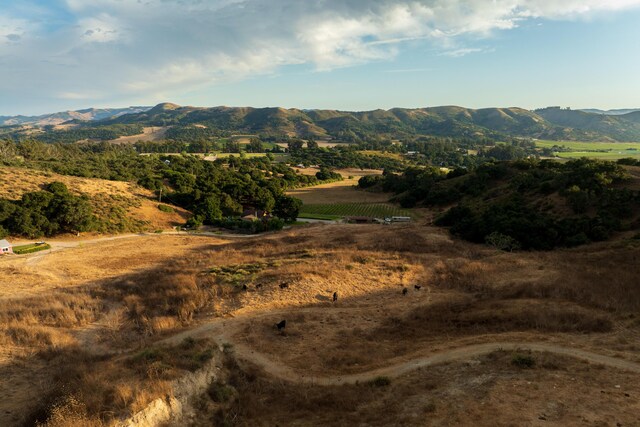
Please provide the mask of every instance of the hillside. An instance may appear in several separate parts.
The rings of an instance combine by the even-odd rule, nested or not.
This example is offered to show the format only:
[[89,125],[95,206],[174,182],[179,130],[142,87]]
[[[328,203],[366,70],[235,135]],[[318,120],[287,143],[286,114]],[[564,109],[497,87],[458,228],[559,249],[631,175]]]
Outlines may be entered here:
[[604,140],[608,139],[614,141],[637,141],[640,134],[640,123],[634,119],[636,113],[632,113],[621,115],[613,115],[593,114],[582,111],[557,108],[547,108],[534,111],[541,117],[549,122],[559,126],[552,133],[548,134],[549,139],[559,139]]
[[29,169],[9,167],[3,167],[0,177],[0,199],[17,200],[21,198],[24,193],[42,190],[43,185],[53,182],[63,182],[74,195],[87,194],[95,215],[101,220],[103,232],[112,233],[138,231],[154,231],[160,229],[169,229],[177,225],[182,225],[189,216],[188,212],[172,205],[173,212],[163,212],[158,209],[158,204],[153,193],[141,187],[127,182],[88,178],[83,178]]
[[382,177],[365,177],[359,183],[360,188],[376,188],[397,193],[396,200],[404,207],[422,206],[439,207],[443,212],[434,223],[451,228],[451,233],[473,242],[486,243],[509,250],[516,248],[548,250],[558,247],[571,247],[613,238],[640,237],[640,201],[638,167],[587,159],[572,160],[565,163],[529,159],[512,162],[487,163],[468,173],[460,168],[445,175],[438,169],[407,169],[402,175],[388,174]]
[[276,107],[262,108],[221,106],[210,108],[183,106],[164,102],[150,109],[141,107],[122,110],[84,110],[47,116],[32,122],[43,124],[68,122],[74,129],[39,129],[34,133],[33,125],[22,129],[19,124],[28,122],[21,119],[6,119],[0,123],[14,125],[0,129],[0,134],[17,139],[34,137],[45,142],[106,141],[125,136],[127,141],[150,140],[149,136],[142,130],[153,128],[171,129],[167,134],[162,133],[150,138],[182,139],[186,136],[207,139],[238,134],[255,134],[268,137],[292,137],[330,139],[352,142],[383,137],[394,139],[410,138],[421,135],[463,138],[488,138],[499,140],[508,137],[521,137],[552,140],[565,140],[626,142],[640,141],[640,112],[634,111],[613,115],[552,107],[531,111],[516,107],[472,109],[455,106],[447,106],[411,109],[399,108],[357,112],[330,110],[313,110],[287,109]]

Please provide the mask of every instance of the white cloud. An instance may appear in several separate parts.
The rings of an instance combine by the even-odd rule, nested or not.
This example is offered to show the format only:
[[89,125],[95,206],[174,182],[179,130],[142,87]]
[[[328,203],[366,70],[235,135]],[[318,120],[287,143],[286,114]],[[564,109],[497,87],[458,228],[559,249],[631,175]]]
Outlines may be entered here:
[[45,25],[44,12],[39,11],[37,18],[6,14],[0,21],[0,93],[17,95],[32,90],[31,97],[78,99],[89,93],[96,102],[122,102],[129,99],[177,94],[213,84],[273,72],[286,64],[310,64],[320,71],[369,62],[392,59],[407,43],[427,43],[443,54],[457,56],[479,51],[478,45],[469,45],[465,40],[489,37],[496,31],[513,29],[525,20],[534,18],[571,19],[640,6],[640,0],[444,0],[120,0],[66,0],[66,13],[60,25]]

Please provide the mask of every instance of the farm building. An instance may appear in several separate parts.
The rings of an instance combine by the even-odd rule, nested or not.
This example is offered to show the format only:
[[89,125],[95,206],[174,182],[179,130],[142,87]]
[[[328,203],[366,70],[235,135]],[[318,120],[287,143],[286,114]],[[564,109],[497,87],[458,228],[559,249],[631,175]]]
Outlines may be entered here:
[[0,240],[0,253],[3,254],[9,254],[13,253],[12,246],[7,240]]
[[251,207],[248,207],[243,210],[242,216],[241,214],[241,219],[247,221],[262,220],[266,220],[271,218],[271,216],[268,212]]

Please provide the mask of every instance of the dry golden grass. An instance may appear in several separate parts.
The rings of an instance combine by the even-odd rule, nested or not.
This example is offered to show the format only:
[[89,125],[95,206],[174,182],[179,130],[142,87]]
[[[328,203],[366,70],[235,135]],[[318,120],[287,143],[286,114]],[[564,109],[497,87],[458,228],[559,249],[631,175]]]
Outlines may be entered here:
[[37,253],[26,257],[0,257],[0,268],[11,286],[0,286],[0,299],[39,295],[55,289],[75,287],[96,282],[103,279],[120,277],[139,270],[154,268],[176,258],[182,258],[193,252],[206,249],[214,245],[227,243],[222,239],[207,237],[183,235],[160,234],[156,235],[128,237],[91,243],[73,238],[51,241],[54,247],[67,248],[59,251]]
[[[40,381],[71,378],[62,384],[78,393],[63,393],[60,388],[51,388],[38,420],[55,419],[57,405],[62,405],[61,413],[95,414],[126,413],[165,393],[167,382],[188,366],[165,355],[138,356],[156,340],[217,317],[225,317],[225,334],[276,363],[313,376],[364,371],[434,351],[472,343],[504,340],[568,342],[573,346],[638,361],[640,330],[640,300],[637,284],[639,247],[624,242],[546,253],[504,253],[452,239],[443,230],[412,224],[387,226],[359,225],[309,226],[248,239],[226,241],[208,237],[176,236],[151,236],[98,243],[38,256],[0,260],[1,265],[13,268],[10,276],[21,282],[20,294],[0,299],[0,320],[4,326],[0,340],[16,352],[7,355],[0,376],[25,374],[43,364],[59,367],[41,374]],[[291,418],[309,424],[332,424],[354,406],[361,422],[370,423],[381,415],[382,401],[390,402],[391,413],[410,424],[413,419],[400,403],[405,399],[417,399],[419,388],[410,377],[392,383],[393,393],[356,386],[318,389],[259,380],[231,382],[242,399],[222,411],[222,417],[237,413],[242,426],[283,423],[282,415],[296,405]],[[472,376],[492,375],[497,380],[482,390],[493,395],[490,407],[505,409],[498,399],[512,384],[498,361],[470,366]],[[434,410],[434,420],[453,416],[464,422],[471,418],[447,404]],[[0,387],[0,398],[16,410],[27,403]],[[472,406],[473,391],[468,384],[458,384],[472,410],[483,414],[481,406]],[[603,378],[569,372],[583,386]],[[36,273],[40,283],[36,296],[23,294]],[[295,394],[294,404],[271,402],[272,396]],[[536,371],[544,388],[553,380],[551,372]],[[219,406],[204,402],[204,413],[215,418]],[[272,326],[282,318],[289,322],[282,335]],[[164,376],[163,362],[177,367]],[[123,352],[130,362],[124,363],[113,350]],[[252,377],[252,372],[236,371],[236,375]],[[452,391],[446,387],[440,396],[445,399]],[[434,376],[456,372],[455,366]],[[266,413],[263,421],[256,422],[259,411]],[[338,302],[331,302],[332,292],[338,292]],[[89,384],[99,384],[88,397]],[[54,290],[65,280],[65,289]],[[335,407],[335,412],[317,409]]]
[[165,134],[169,127],[145,127],[142,134],[127,136],[122,136],[114,140],[109,141],[112,143],[121,144],[133,144],[139,141],[153,141],[162,140]]
[[[640,407],[640,387],[635,374],[609,370],[572,359],[541,353],[517,353],[497,352],[468,361],[433,366],[390,381],[386,386],[384,381],[354,385],[334,386],[296,385],[274,380],[255,366],[230,359],[225,364],[226,376],[197,401],[198,416],[193,426],[225,425],[250,426],[295,425],[305,426],[320,425],[334,426],[359,425],[384,426],[392,425],[415,426],[470,425],[477,426],[536,425],[635,425]],[[512,362],[518,355],[531,358],[535,364],[530,368],[519,367]],[[227,389],[228,400],[220,402],[221,388]]]
[[45,359],[51,374],[50,381],[42,386],[42,396],[38,403],[23,414],[22,423],[26,425],[43,425],[48,427],[85,426],[112,426],[120,417],[133,414],[143,409],[152,401],[171,392],[171,382],[188,372],[197,370],[214,357],[216,349],[209,340],[187,340],[177,346],[169,347],[150,347],[125,357],[116,358],[93,355],[80,348],[71,347],[55,351],[44,352],[39,356]]

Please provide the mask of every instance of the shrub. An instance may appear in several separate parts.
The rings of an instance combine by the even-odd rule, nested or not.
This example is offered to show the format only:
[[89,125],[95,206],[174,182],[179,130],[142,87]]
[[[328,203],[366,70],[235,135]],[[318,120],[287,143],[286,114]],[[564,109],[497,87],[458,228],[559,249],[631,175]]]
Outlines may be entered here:
[[489,245],[494,247],[500,250],[507,251],[511,252],[511,251],[520,249],[521,247],[520,243],[515,239],[510,236],[501,233],[496,231],[490,234],[485,237],[485,242]]
[[385,387],[391,384],[391,379],[385,376],[379,376],[371,380],[369,384],[372,386],[377,387]]
[[14,253],[20,255],[24,254],[28,254],[37,252],[50,249],[52,247],[48,244],[43,244],[39,245],[29,245],[14,247],[13,250]]
[[174,209],[172,207],[165,205],[159,205],[157,206],[159,210],[166,213],[170,213],[174,212]]
[[208,389],[207,393],[214,402],[220,403],[224,403],[230,400],[234,393],[234,389],[220,382],[216,381],[211,384]]
[[530,368],[534,366],[535,365],[535,361],[533,357],[529,355],[515,354],[514,354],[511,361],[512,364],[518,367],[525,368]]

